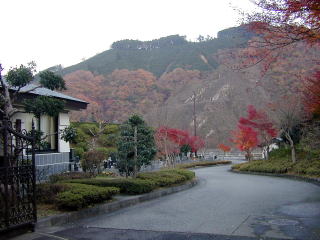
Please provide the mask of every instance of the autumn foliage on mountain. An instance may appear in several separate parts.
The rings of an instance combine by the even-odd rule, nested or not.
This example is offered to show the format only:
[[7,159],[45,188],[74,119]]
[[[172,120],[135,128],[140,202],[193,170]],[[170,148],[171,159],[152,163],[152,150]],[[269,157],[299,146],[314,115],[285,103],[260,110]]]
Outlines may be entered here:
[[68,74],[64,78],[66,82],[68,90],[67,93],[91,103],[86,111],[79,113],[73,113],[72,118],[77,121],[81,121],[94,120],[95,116],[99,114],[99,117],[108,121],[123,121],[134,111],[143,114],[150,108],[164,101],[167,96],[167,90],[157,85],[155,76],[151,73],[141,69],[131,71],[124,69],[122,70],[115,70],[113,73],[106,76],[101,75],[95,76],[90,72],[81,70]]
[[247,105],[254,103],[257,108],[264,109],[268,103],[280,101],[283,96],[295,94],[305,88],[300,80],[312,76],[315,72],[320,71],[318,62],[320,55],[319,46],[307,44],[302,41],[297,41],[274,53],[265,64],[256,64],[266,53],[258,55],[257,51],[262,36],[248,32],[246,27],[241,26],[220,31],[217,38],[209,38],[191,42],[180,36],[169,36],[158,40],[146,41],[122,40],[117,42],[108,50],[71,67],[53,69],[64,75],[68,89],[66,93],[89,102],[88,109],[81,112],[71,112],[72,121],[91,121],[99,119],[109,122],[120,123],[135,113],[143,115],[147,122],[155,128],[165,125],[178,129],[185,129],[190,131],[193,127],[192,117],[193,111],[193,96],[195,92],[198,131],[198,135],[206,139],[206,143],[213,147],[222,142],[226,143],[230,137],[229,132],[233,129],[239,118],[245,114]]
[[68,90],[65,92],[89,102],[90,104],[87,110],[82,112],[74,112],[72,115],[72,120],[81,121],[93,120],[97,116],[108,121],[115,122],[123,122],[127,117],[133,113],[145,114],[149,110],[163,103],[169,96],[171,90],[176,88],[178,85],[182,86],[193,81],[197,81],[200,77],[200,72],[196,70],[185,70],[180,68],[164,75],[159,80],[151,73],[142,69],[131,71],[125,69],[115,70],[110,74],[105,76],[101,75],[94,76],[92,72],[80,70],[68,74],[64,77]]
[[310,77],[305,78],[305,88],[303,91],[304,100],[304,104],[306,108],[307,111],[313,115],[319,118],[320,114],[320,71],[317,71]]

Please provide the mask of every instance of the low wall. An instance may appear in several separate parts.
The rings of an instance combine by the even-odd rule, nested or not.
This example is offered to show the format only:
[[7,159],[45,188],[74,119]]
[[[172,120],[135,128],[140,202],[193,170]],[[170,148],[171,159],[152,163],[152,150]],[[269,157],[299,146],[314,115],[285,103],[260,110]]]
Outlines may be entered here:
[[44,178],[50,175],[63,172],[69,171],[69,164],[70,166],[69,159],[69,155],[68,151],[63,153],[51,153],[37,154],[35,155],[35,159],[37,174],[41,174],[44,175]]

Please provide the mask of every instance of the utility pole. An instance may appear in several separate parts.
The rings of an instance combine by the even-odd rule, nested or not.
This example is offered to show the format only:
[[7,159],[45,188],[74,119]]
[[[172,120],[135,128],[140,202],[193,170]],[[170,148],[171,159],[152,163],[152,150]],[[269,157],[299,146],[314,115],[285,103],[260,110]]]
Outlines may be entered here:
[[[197,136],[197,131],[196,116],[196,94],[194,90],[193,93],[193,113],[194,129],[194,136]],[[195,151],[195,155],[197,158],[197,151]]]
[[137,126],[134,126],[134,159],[133,174],[135,178],[137,174]]

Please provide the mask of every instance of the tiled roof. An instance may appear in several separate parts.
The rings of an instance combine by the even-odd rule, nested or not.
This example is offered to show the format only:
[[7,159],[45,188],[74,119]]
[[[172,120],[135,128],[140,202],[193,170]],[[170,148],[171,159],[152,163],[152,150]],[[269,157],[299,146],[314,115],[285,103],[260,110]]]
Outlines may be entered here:
[[37,89],[35,89],[27,93],[29,93],[44,96],[49,96],[64,99],[79,102],[84,103],[88,103],[88,102],[63,94],[59,92],[54,91],[46,88],[42,87],[36,88],[37,86],[38,85],[32,84],[28,84],[28,85],[20,89],[21,92],[27,91],[31,89],[35,88]]

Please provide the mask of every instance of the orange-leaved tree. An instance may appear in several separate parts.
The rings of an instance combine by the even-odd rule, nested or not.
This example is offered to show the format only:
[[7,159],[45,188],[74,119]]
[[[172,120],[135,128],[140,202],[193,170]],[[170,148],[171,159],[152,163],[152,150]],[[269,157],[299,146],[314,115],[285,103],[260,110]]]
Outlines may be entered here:
[[269,147],[271,143],[273,138],[277,137],[277,131],[275,127],[274,128],[274,123],[270,120],[268,116],[265,112],[261,110],[257,110],[253,105],[248,105],[247,110],[247,117],[241,117],[239,120],[239,124],[253,128],[257,133],[258,137],[258,145],[265,149],[266,153],[265,155],[266,159],[268,159],[269,151]]
[[189,143],[189,134],[187,131],[179,130],[181,129],[170,128],[166,126],[160,126],[156,131],[154,136],[158,152],[159,155],[164,157],[165,159],[166,166],[174,166],[175,164],[175,160],[176,156],[180,153],[180,147]]
[[224,154],[223,161],[226,153],[227,152],[231,151],[231,147],[228,146],[224,144],[218,144],[218,148],[224,152]]
[[258,144],[258,140],[257,133],[253,128],[239,124],[238,125],[238,129],[232,132],[233,138],[229,140],[234,143],[239,150],[246,152],[246,157],[250,162],[252,159],[252,151]]

